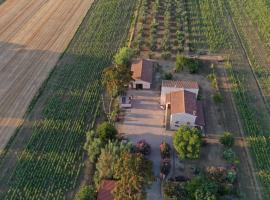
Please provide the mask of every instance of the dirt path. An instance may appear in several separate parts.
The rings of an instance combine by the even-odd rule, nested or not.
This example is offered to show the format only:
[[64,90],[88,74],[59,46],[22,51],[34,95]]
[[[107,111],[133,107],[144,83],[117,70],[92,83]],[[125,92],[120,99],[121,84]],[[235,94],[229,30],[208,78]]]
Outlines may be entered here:
[[18,126],[23,121],[23,117],[32,99],[45,79],[47,78],[48,74],[53,68],[72,38],[85,15],[92,3],[92,0],[23,0],[19,1],[13,0],[8,0],[0,6],[0,92],[0,151],[3,149]]
[[126,115],[123,122],[117,125],[118,130],[120,133],[124,133],[126,137],[130,139],[134,144],[140,140],[145,139],[151,146],[151,153],[148,158],[153,161],[153,171],[156,178],[157,176],[157,180],[153,182],[151,188],[147,190],[147,200],[163,200],[161,193],[161,184],[159,179],[160,169],[160,164],[161,160],[159,146],[162,141],[165,141],[172,144],[171,137],[171,132],[166,132],[163,127],[164,119],[164,111],[160,109],[159,102],[159,92],[150,90],[137,90],[131,90],[128,92],[136,97],[132,102],[132,108],[126,112]]
[[231,86],[229,80],[228,80],[226,71],[223,66],[219,65],[216,70],[218,81],[219,87],[224,98],[224,116],[225,121],[224,121],[226,129],[234,133],[238,134],[238,143],[235,148],[240,161],[239,170],[239,185],[243,194],[244,190],[243,198],[252,200],[257,198],[258,200],[262,199],[260,188],[257,181],[251,157],[249,153],[247,142],[244,140],[245,136],[242,126],[240,117],[237,110],[236,106],[234,102],[231,90]]

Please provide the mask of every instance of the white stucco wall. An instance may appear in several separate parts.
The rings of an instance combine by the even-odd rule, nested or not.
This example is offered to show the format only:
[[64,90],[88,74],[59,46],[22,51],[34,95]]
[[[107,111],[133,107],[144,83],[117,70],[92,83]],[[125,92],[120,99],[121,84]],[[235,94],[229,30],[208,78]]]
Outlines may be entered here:
[[[181,91],[185,90],[182,88],[172,87],[162,87],[161,90],[161,96],[160,103],[161,105],[165,105],[166,101],[165,103],[166,99],[166,94],[173,92]],[[200,89],[184,89],[187,91],[191,92],[196,94],[196,98],[197,97],[199,90]]]
[[151,83],[140,80],[135,80],[137,81],[133,81],[133,89],[136,89],[136,84],[142,84],[143,85],[143,89],[150,89],[151,87]]
[[[176,130],[182,125],[187,125],[191,127],[194,127],[195,125],[196,116],[186,113],[175,113],[177,114],[172,114],[170,117],[170,129],[172,130]],[[179,123],[176,123],[177,122]]]

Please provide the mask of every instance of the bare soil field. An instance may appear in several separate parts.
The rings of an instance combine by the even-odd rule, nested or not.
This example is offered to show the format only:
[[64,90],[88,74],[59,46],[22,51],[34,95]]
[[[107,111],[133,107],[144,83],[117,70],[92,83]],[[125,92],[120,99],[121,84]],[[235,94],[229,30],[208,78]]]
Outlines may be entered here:
[[19,125],[24,121],[23,117],[32,99],[37,92],[41,85],[55,65],[62,53],[66,48],[76,31],[91,5],[93,1],[89,0],[23,0],[19,1],[13,0],[8,0],[3,3],[0,2],[0,95],[0,152],[5,146]]

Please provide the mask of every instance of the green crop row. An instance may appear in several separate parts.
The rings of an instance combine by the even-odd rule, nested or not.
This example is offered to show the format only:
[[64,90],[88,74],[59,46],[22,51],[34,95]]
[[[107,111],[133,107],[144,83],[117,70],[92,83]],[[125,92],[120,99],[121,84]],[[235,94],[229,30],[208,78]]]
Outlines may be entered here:
[[[261,117],[263,112],[266,116],[265,111],[252,105],[254,101],[248,85],[249,79],[247,78],[252,77],[252,74],[245,74],[242,70],[243,67],[249,67],[246,58],[243,54],[243,51],[236,30],[239,31],[240,27],[247,27],[247,18],[241,21],[238,19],[240,14],[236,12],[231,16],[231,6],[235,7],[232,9],[244,9],[240,6],[236,7],[235,0],[225,1],[227,0],[192,0],[193,8],[197,8],[197,13],[201,13],[201,19],[197,19],[197,33],[205,35],[210,51],[226,53],[231,59],[226,68],[232,85],[232,91],[235,101],[247,139],[250,145],[250,151],[255,167],[255,172],[262,187],[260,188],[264,199],[270,199],[270,160],[269,156],[270,152],[270,148],[269,127],[264,124],[265,122]],[[249,60],[258,61],[251,51],[247,51]],[[265,23],[265,19],[261,19],[257,16],[255,20],[263,20],[257,23],[260,26]],[[267,77],[269,80],[268,71],[262,71],[261,77]],[[261,15],[264,15],[266,8],[262,9],[258,6],[256,7],[262,10]],[[234,21],[236,17],[238,21],[235,28],[234,26]],[[245,42],[246,38],[242,38],[243,34],[240,34],[242,42]],[[253,6],[244,4],[254,9],[257,3]],[[253,15],[258,15],[258,10]],[[254,1],[250,1],[250,5],[254,3]],[[198,44],[202,43],[198,40]],[[204,38],[201,35],[200,38]],[[196,40],[192,41],[196,43]]]
[[50,77],[47,84],[44,88],[41,98],[46,98],[46,102],[43,107],[41,119],[32,126],[32,137],[24,150],[12,175],[8,181],[9,189],[4,198],[12,200],[17,199],[38,200],[47,199],[51,200],[56,199],[65,199],[68,192],[74,189],[81,169],[83,165],[83,146],[85,139],[85,132],[92,126],[98,111],[101,89],[101,74],[104,68],[108,67],[111,63],[112,57],[120,46],[124,41],[128,32],[131,18],[136,0],[96,0],[87,14],[79,29]]

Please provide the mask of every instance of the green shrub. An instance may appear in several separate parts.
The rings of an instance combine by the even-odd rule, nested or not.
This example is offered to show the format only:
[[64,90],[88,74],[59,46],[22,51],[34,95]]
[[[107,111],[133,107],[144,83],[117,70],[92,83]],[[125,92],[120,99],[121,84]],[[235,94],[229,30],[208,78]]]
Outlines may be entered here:
[[76,194],[75,199],[76,200],[96,200],[96,193],[95,189],[91,186],[85,186],[81,187],[79,192]]
[[215,103],[222,103],[223,102],[223,98],[221,94],[220,93],[216,93],[215,95],[214,93],[213,99]]
[[171,58],[171,53],[168,51],[164,52],[161,54],[162,59],[165,59],[166,60]]
[[201,138],[198,129],[194,128],[190,128],[187,126],[181,126],[173,136],[173,144],[176,151],[179,155],[181,159],[198,159],[200,155],[201,143]]
[[172,80],[173,76],[172,73],[165,73],[164,75],[164,79],[167,80]]
[[100,138],[96,138],[94,133],[92,130],[91,132],[87,132],[86,135],[87,137],[86,142],[84,146],[84,148],[87,152],[90,162],[94,163],[97,159],[101,152],[101,148],[103,147],[103,143]]
[[114,57],[114,61],[116,65],[122,65],[127,66],[131,64],[131,60],[134,55],[134,53],[132,49],[127,47],[124,47],[122,48],[118,51]]
[[236,172],[232,170],[233,171],[228,171],[227,178],[227,180],[230,181],[228,182],[232,184],[236,181],[237,175],[237,173]]
[[183,188],[180,182],[175,182],[165,181],[162,186],[164,197],[165,200],[177,200],[179,199],[188,200],[189,198],[188,192]]
[[223,158],[229,162],[232,163],[234,163],[237,157],[236,156],[235,152],[230,148],[226,149],[225,150],[223,153]]
[[96,130],[98,136],[102,141],[106,143],[107,142],[110,140],[114,140],[115,139],[117,134],[118,134],[117,129],[111,124],[107,122],[104,122],[98,126]]
[[193,74],[193,73],[197,73],[199,69],[199,61],[194,59],[189,59],[187,63],[188,69],[189,67],[189,72]]
[[221,137],[219,141],[220,141],[221,145],[222,144],[227,148],[231,148],[234,144],[234,138],[232,134],[228,132],[225,132],[222,137]]
[[187,58],[181,54],[177,54],[176,56],[176,60],[175,67],[176,72],[182,71],[187,63]]

